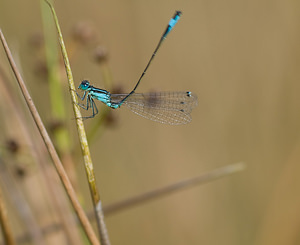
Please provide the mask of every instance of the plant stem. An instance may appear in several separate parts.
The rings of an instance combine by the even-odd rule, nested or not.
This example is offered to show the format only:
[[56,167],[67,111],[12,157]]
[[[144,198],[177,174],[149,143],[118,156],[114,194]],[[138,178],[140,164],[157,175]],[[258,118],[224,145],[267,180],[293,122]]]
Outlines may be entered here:
[[92,244],[100,244],[93,230],[91,225],[88,220],[86,215],[79,202],[77,198],[74,190],[65,171],[57,153],[52,142],[44,125],[37,110],[33,101],[21,76],[18,70],[13,58],[6,41],[1,29],[0,30],[0,38],[2,42],[5,51],[20,88],[35,122],[43,139],[45,144],[52,159],[56,169],[65,188],[68,195],[81,223],[86,233],[88,238]]
[[103,211],[99,193],[97,189],[96,182],[94,174],[94,170],[89,148],[87,139],[85,131],[81,114],[78,106],[78,102],[72,73],[67,53],[58,21],[54,8],[49,1],[45,0],[45,1],[49,6],[52,12],[53,16],[56,26],[59,38],[59,40],[67,74],[70,92],[73,105],[73,108],[76,120],[77,129],[78,133],[85,166],[86,172],[91,193],[95,211],[98,228],[100,236],[101,243],[105,245],[110,245],[108,234],[105,223]]

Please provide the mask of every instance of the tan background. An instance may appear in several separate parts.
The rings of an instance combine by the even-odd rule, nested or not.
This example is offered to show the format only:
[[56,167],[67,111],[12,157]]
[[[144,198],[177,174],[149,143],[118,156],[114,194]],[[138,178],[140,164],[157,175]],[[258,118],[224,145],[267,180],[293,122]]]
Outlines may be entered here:
[[[299,100],[300,82],[300,1],[238,1],[234,0],[224,1],[143,1],[66,1],[55,1],[55,6],[65,38],[69,38],[73,26],[80,21],[87,21],[93,25],[97,34],[98,43],[106,47],[109,54],[109,63],[115,84],[122,86],[126,91],[130,91],[144,68],[174,10],[183,10],[182,18],[161,49],[138,91],[143,92],[151,90],[191,90],[198,95],[199,105],[193,112],[192,124],[177,127],[158,124],[139,117],[125,109],[115,111],[118,121],[117,126],[106,130],[91,146],[92,156],[96,164],[96,173],[103,203],[106,204],[223,166],[240,161],[247,163],[247,169],[243,172],[200,187],[193,188],[107,217],[107,224],[112,244],[171,244],[248,245],[299,244],[300,202],[299,191],[300,133],[300,105]],[[49,106],[47,86],[34,75],[34,56],[27,44],[32,34],[42,32],[40,8],[39,2],[1,0],[0,5],[0,26],[12,48],[18,55],[24,76],[43,117],[47,121],[47,111]],[[90,79],[95,86],[105,88],[99,67],[93,62],[91,48],[79,50],[71,63],[77,85],[83,79]],[[86,199],[90,199],[81,163],[76,167],[82,179],[82,190],[86,192]],[[2,49],[0,63],[8,67]]]

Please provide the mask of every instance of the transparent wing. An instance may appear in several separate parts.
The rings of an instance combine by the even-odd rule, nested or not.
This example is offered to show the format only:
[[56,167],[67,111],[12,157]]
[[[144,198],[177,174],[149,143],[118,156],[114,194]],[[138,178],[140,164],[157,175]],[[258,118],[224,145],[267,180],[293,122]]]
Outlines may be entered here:
[[[123,104],[127,106],[131,110],[135,113],[145,118],[162,123],[174,125],[177,125],[189,123],[192,119],[190,114],[193,108],[197,106],[197,96],[190,92],[154,92],[152,93],[135,93],[130,96],[125,100]],[[111,103],[118,103],[128,94],[111,94]]]

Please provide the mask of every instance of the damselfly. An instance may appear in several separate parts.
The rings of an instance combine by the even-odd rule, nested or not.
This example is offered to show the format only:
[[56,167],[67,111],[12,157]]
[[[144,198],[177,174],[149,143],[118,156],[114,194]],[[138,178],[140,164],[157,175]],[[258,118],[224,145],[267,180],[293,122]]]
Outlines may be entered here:
[[84,93],[82,97],[77,94],[82,101],[86,98],[86,105],[79,104],[83,109],[87,110],[92,109],[92,115],[84,118],[92,118],[99,112],[93,99],[96,99],[102,102],[111,108],[116,109],[120,107],[124,104],[135,113],[148,119],[162,123],[174,125],[186,124],[191,121],[191,116],[190,114],[193,108],[197,106],[197,96],[190,92],[163,92],[141,93],[135,93],[135,91],[146,72],[161,45],[169,33],[178,21],[182,13],[178,10],[170,21],[147,65],[134,88],[129,94],[112,94],[105,90],[94,87],[86,80],[82,81],[78,88],[84,91]]

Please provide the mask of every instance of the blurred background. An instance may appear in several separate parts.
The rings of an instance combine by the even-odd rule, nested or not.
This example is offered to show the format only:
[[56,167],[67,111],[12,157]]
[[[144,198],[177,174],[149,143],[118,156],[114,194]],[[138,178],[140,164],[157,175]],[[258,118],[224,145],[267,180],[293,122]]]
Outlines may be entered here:
[[[300,244],[300,198],[299,194],[300,148],[300,105],[299,101],[300,82],[300,2],[288,0],[263,1],[195,1],[191,0],[157,1],[74,1],[66,0],[54,2],[70,59],[76,86],[84,79],[89,79],[94,86],[112,91],[130,92],[138,79],[175,10],[182,10],[182,17],[161,48],[139,87],[137,92],[160,91],[181,91],[190,90],[198,95],[198,107],[192,111],[193,122],[183,126],[169,126],[150,121],[136,115],[124,108],[111,112],[97,102],[98,109],[105,112],[93,119],[86,120],[85,124],[89,133],[92,157],[103,206],[177,181],[190,178],[226,165],[242,161],[248,165],[245,170],[204,185],[191,188],[166,197],[107,216],[106,222],[112,244],[182,244],[237,245]],[[71,155],[74,163],[72,172],[78,195],[86,210],[91,210],[92,206],[75,128],[75,123],[64,70],[62,63],[55,71],[62,85],[63,101],[58,103],[58,108],[53,107],[53,91],[49,86],[49,64],[45,64],[46,56],[45,45],[52,48],[50,52],[61,58],[50,10],[42,1],[15,1],[1,0],[0,5],[0,25],[44,122],[51,132],[56,128],[66,127],[70,137],[69,144],[71,149],[65,160]],[[55,210],[47,201],[47,194],[32,189],[43,179],[37,175],[40,167],[32,162],[28,146],[20,135],[20,127],[14,118],[18,113],[11,108],[5,96],[0,92],[1,97],[0,138],[2,160],[9,162],[7,169],[17,178],[17,186],[34,203],[38,203],[36,216],[38,227],[51,224],[50,216],[55,216]],[[21,106],[34,142],[43,145],[28,110],[25,106],[2,48],[0,48],[1,81],[9,82],[16,96],[15,102]],[[9,213],[16,237],[25,232],[27,224],[12,207]],[[1,184],[8,207],[12,202],[7,182],[2,178]],[[55,115],[61,104],[65,106],[63,124]],[[41,148],[40,152],[50,163],[46,150]],[[17,146],[17,155],[11,150],[10,146]],[[53,240],[47,238],[48,244],[59,244]]]

